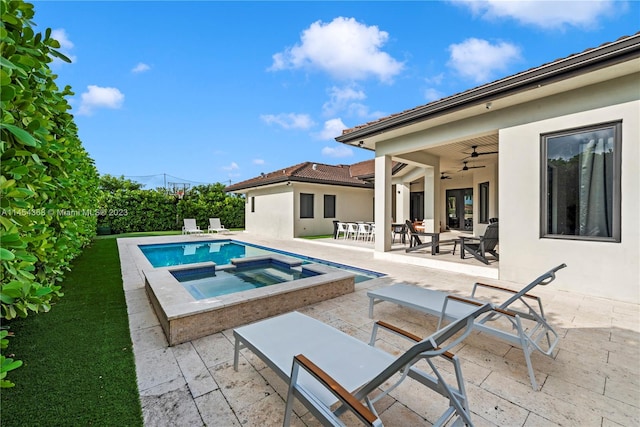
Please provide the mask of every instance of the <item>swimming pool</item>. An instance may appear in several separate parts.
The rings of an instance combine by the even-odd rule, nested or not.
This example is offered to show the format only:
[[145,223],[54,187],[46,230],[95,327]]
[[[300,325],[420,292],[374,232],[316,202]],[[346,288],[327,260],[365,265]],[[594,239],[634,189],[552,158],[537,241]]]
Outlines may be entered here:
[[234,240],[228,239],[224,240],[144,245],[138,246],[154,268],[177,266],[207,262],[212,262],[219,266],[231,265],[233,259],[261,256],[268,256],[277,254],[295,258],[301,260],[303,264],[314,263],[322,264],[354,273],[356,283],[383,276],[381,273],[318,259]]
[[[170,346],[175,345],[258,320],[302,308],[354,292],[356,282],[375,279],[386,275],[372,271],[226,238],[218,239],[207,236],[195,236],[187,241],[184,237],[170,236],[158,238],[121,239],[122,250],[130,252],[143,278],[146,293]],[[225,276],[234,269],[249,285],[243,284],[230,292],[208,292],[215,288],[219,288],[218,284],[199,282],[212,278],[206,276]],[[272,282],[274,276],[289,276],[290,280],[264,286],[261,281]],[[275,264],[277,272],[271,269]]]

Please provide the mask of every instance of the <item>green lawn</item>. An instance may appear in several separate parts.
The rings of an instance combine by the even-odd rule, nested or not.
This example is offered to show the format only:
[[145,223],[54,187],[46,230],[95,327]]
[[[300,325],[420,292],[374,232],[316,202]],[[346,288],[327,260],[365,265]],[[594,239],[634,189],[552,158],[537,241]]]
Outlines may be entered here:
[[115,236],[100,236],[73,262],[72,270],[66,274],[61,288],[65,295],[48,312],[4,323],[17,335],[10,340],[9,352],[25,364],[9,374],[16,387],[1,390],[1,426],[70,426],[91,425],[142,426],[142,420],[132,347],[116,242]]
[[313,240],[316,239],[322,239],[333,238],[333,235],[316,235],[314,236],[305,236],[301,238],[306,239]]

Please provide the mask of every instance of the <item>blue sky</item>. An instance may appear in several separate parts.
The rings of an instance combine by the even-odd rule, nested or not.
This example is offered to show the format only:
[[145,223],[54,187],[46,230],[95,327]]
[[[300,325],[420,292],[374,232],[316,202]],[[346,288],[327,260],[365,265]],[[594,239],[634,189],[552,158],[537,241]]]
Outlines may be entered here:
[[34,1],[36,32],[50,27],[73,63],[52,62],[60,89],[69,84],[76,94],[69,99],[81,139],[101,174],[124,175],[153,188],[166,181],[196,184],[220,182],[227,184],[306,161],[334,164],[349,164],[373,158],[372,152],[339,144],[334,139],[344,129],[414,107],[640,31],[640,1],[504,1],[480,0],[444,2],[256,2],[174,1],[152,2]]

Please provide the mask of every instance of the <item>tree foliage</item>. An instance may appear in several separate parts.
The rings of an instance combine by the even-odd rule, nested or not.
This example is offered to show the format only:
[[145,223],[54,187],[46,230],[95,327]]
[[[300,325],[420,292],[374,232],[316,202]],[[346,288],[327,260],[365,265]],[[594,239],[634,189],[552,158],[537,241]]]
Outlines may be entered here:
[[[69,62],[58,50],[60,43],[52,38],[50,28],[43,34],[33,32],[31,20],[34,16],[33,5],[19,1],[0,0],[0,12],[2,19],[0,29],[0,73],[2,118],[0,122],[0,150],[1,162],[0,191],[0,248],[1,317],[7,320],[49,310],[54,299],[62,295],[59,283],[71,260],[79,254],[95,233],[96,217],[93,210],[96,206],[98,175],[92,160],[82,146],[66,97],[73,94],[68,86],[60,90],[48,65],[56,57]],[[0,387],[13,386],[6,378],[6,373],[20,364],[2,356],[0,378]],[[2,350],[6,349],[8,333],[2,333]]]
[[224,225],[228,228],[238,228],[244,226],[244,198],[235,195],[225,194],[224,185],[220,183],[193,187],[180,199],[163,188],[148,190],[141,189],[140,185],[123,177],[117,178],[106,175],[101,177],[100,182],[99,210],[98,225],[104,227],[109,227],[113,233],[153,231],[179,230],[183,223],[182,218],[196,218],[197,223],[203,228],[207,227],[210,217],[219,217]]

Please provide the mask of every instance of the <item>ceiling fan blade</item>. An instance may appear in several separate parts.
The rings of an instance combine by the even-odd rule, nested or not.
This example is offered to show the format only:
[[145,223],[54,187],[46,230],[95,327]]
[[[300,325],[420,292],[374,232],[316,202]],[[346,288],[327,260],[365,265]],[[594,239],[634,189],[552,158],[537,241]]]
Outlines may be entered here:
[[475,145],[470,147],[472,148],[472,153],[463,152],[463,154],[467,154],[468,156],[464,159],[469,158],[476,158],[479,156],[483,155],[498,154],[498,151],[484,152],[477,152],[477,148],[480,146]]
[[463,165],[464,165],[462,169],[457,172],[461,172],[466,171],[471,169],[482,168],[486,167],[485,165],[477,166],[468,166],[467,163],[468,163],[467,161],[463,161]]

